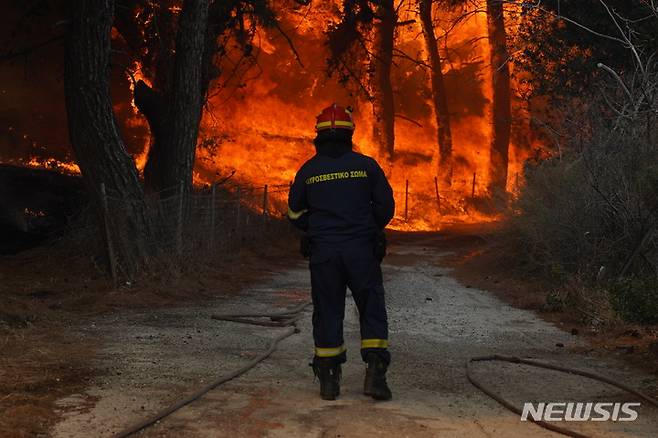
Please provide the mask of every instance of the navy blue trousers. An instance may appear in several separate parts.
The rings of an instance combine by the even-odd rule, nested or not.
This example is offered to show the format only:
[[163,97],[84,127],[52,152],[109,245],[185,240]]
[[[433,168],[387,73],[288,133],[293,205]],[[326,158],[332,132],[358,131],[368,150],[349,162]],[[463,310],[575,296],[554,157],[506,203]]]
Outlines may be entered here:
[[335,245],[314,245],[310,258],[310,265],[313,307],[313,334],[315,345],[315,360],[334,360],[342,364],[346,359],[346,350],[343,337],[343,325],[345,309],[346,287],[350,289],[359,313],[362,358],[366,361],[366,355],[371,352],[380,355],[386,363],[390,363],[390,355],[388,351],[388,326],[382,275],[380,263],[374,256],[372,242]]

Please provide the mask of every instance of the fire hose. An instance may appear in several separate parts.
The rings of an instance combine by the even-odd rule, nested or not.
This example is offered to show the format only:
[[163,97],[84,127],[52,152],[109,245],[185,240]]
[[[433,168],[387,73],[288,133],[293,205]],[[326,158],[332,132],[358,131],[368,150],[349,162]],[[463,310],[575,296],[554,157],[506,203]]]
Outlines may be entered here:
[[[475,362],[496,361],[528,365],[534,367],[552,370],[564,373],[581,376],[602,382],[632,394],[642,399],[658,409],[658,401],[651,397],[641,392],[623,384],[617,382],[607,377],[592,372],[556,365],[532,359],[524,359],[517,357],[498,355],[471,357],[466,363],[466,374],[469,381],[474,386],[509,410],[520,416],[522,415],[522,411],[512,403],[495,392],[473,376],[471,364]],[[589,438],[591,437],[541,420],[536,420],[529,416],[528,420],[548,430],[567,436],[575,438]]]
[[[200,398],[212,390],[225,383],[242,375],[270,356],[275,350],[280,342],[299,331],[295,323],[303,317],[303,311],[313,303],[305,302],[298,306],[278,312],[259,313],[223,314],[210,315],[213,320],[229,321],[268,327],[286,327],[287,330],[272,339],[267,349],[262,353],[237,370],[218,378],[207,385],[147,418],[115,434],[112,438],[125,438],[153,425],[159,421]],[[552,364],[532,359],[523,359],[518,357],[498,355],[471,357],[466,363],[466,376],[469,382],[485,394],[512,412],[521,415],[522,411],[512,403],[485,385],[473,375],[472,364],[476,362],[488,362],[495,361],[526,365],[581,376],[602,382],[632,394],[658,408],[658,401],[651,397],[639,391],[601,375],[591,372]],[[591,438],[591,437],[550,423],[529,417],[528,420],[548,430],[567,436],[575,438]],[[270,320],[259,320],[266,317]]]
[[[270,356],[280,342],[299,331],[295,324],[302,316],[303,311],[313,303],[305,302],[293,308],[278,312],[211,315],[212,319],[236,322],[269,327],[288,327],[285,331],[270,341],[268,349],[237,370],[226,375],[220,377],[189,395],[149,417],[130,426],[114,435],[113,438],[123,438],[128,437],[152,425],[198,399],[222,384],[242,375]],[[270,318],[263,321],[251,318]]]

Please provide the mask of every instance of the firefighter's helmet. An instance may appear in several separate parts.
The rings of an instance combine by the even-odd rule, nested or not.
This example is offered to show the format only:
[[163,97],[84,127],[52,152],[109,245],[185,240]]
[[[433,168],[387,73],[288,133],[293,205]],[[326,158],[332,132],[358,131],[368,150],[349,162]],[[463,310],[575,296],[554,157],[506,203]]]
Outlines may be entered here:
[[326,108],[317,116],[316,127],[317,132],[328,130],[342,129],[354,131],[355,127],[350,108],[339,106],[334,103],[330,106]]

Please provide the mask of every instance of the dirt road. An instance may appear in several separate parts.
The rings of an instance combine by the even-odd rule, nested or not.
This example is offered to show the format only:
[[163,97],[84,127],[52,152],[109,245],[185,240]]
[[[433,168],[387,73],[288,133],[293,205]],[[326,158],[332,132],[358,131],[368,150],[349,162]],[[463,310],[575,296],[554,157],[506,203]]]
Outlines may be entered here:
[[[363,366],[359,358],[358,320],[353,302],[349,297],[345,325],[348,361],[343,371],[342,396],[337,402],[320,401],[311,370],[307,365],[312,353],[310,313],[298,324],[302,332],[286,339],[271,357],[244,376],[222,386],[148,430],[141,436],[204,437],[371,437],[541,437],[558,436],[519,419],[470,385],[465,376],[464,364],[468,357],[496,353],[529,357],[584,368],[617,378],[638,388],[657,387],[657,380],[614,358],[591,354],[576,338],[526,311],[514,309],[487,292],[460,285],[442,265],[436,244],[425,247],[413,242],[394,245],[384,267],[391,331],[390,337],[393,360],[389,378],[395,400],[378,404],[361,394]],[[216,377],[238,368],[261,351],[280,330],[210,320],[210,314],[219,312],[268,311],[286,308],[309,299],[309,279],[305,264],[296,262],[288,271],[276,274],[273,280],[203,308],[191,307],[124,314],[119,317],[88,321],[71,331],[81,338],[100,338],[105,346],[95,365],[105,373],[84,393],[59,401],[64,416],[53,432],[56,437],[109,436]],[[478,365],[477,375],[519,405],[526,401],[634,401],[631,396],[590,381],[555,373],[504,364]],[[635,423],[614,423],[560,424],[594,436],[613,437],[655,437],[658,433],[658,410],[643,406]]]

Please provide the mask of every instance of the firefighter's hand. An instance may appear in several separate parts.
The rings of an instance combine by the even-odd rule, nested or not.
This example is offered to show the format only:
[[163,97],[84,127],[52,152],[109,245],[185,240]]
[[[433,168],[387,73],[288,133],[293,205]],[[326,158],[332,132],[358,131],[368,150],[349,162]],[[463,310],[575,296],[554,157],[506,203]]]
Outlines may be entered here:
[[300,239],[300,252],[303,257],[307,259],[310,257],[311,250],[310,239],[307,234],[303,234]]
[[376,259],[381,263],[386,255],[387,247],[387,243],[385,234],[383,230],[376,236],[375,242],[374,253]]

